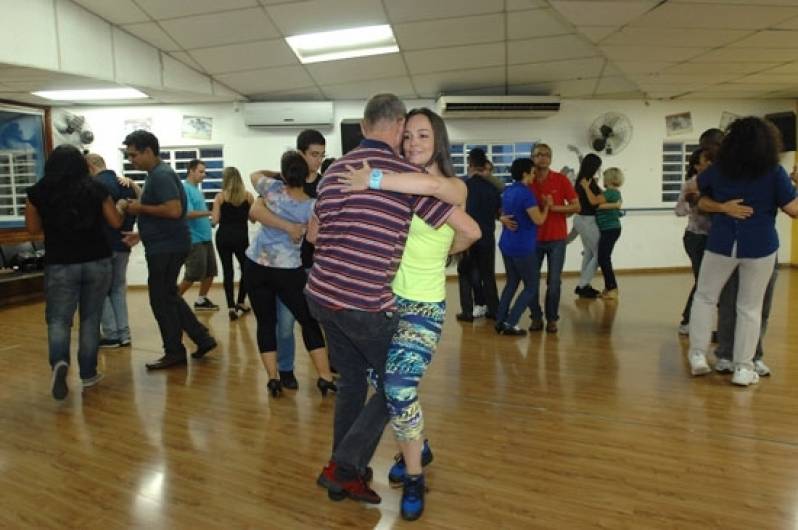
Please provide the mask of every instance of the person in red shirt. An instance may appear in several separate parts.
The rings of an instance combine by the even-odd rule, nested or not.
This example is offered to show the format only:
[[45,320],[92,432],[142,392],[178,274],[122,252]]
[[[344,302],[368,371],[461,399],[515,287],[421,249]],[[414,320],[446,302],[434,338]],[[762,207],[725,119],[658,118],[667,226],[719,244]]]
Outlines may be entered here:
[[[530,307],[532,321],[529,331],[542,331],[544,312],[541,308],[539,297],[539,281],[542,264],[545,258],[548,264],[547,287],[545,305],[546,332],[556,333],[559,316],[559,306],[561,290],[561,275],[565,258],[566,243],[568,232],[566,218],[580,210],[579,200],[574,188],[566,176],[550,169],[552,154],[551,147],[543,143],[537,143],[532,150],[533,169],[534,177],[529,186],[539,204],[543,204],[546,197],[550,196],[552,205],[549,210],[549,215],[543,224],[537,228],[536,267],[534,272],[533,285],[534,292],[531,298]],[[501,222],[510,228],[516,223],[504,216]]]

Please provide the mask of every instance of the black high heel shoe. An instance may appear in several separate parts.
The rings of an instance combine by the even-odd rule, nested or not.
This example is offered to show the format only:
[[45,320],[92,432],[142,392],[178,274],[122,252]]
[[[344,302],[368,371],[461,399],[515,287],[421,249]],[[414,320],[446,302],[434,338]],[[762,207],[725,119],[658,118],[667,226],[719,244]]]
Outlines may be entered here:
[[279,379],[270,379],[267,384],[267,388],[273,398],[279,397],[282,393],[282,385]]
[[318,378],[316,385],[323,397],[326,397],[328,391],[337,392],[337,386],[333,380],[328,381],[322,378]]
[[246,306],[242,304],[236,304],[235,307],[236,310],[241,312],[243,314],[249,313],[251,310],[251,308]]

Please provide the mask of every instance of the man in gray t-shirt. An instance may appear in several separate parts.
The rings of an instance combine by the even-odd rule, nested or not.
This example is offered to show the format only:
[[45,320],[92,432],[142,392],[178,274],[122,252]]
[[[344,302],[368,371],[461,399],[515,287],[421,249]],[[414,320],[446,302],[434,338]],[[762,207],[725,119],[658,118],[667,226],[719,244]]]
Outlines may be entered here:
[[186,350],[182,343],[182,332],[186,332],[198,348],[191,356],[198,360],[218,345],[207,329],[201,324],[177,290],[177,277],[190,248],[190,241],[186,217],[186,201],[185,190],[171,167],[161,161],[158,139],[151,133],[138,129],[124,139],[127,157],[136,169],[148,171],[140,201],[128,200],[127,213],[138,216],[139,234],[129,233],[125,240],[132,246],[140,239],[144,244],[148,270],[148,289],[150,304],[159,327],[163,342],[164,354],[160,359],[146,365],[148,369],[159,369],[186,364]]

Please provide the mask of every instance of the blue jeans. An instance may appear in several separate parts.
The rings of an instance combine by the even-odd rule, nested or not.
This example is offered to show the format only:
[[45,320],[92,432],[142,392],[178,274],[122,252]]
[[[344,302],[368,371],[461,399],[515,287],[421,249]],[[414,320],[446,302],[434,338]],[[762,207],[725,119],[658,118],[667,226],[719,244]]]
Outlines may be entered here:
[[97,373],[97,355],[100,337],[100,321],[104,298],[108,291],[111,279],[111,258],[82,263],[46,265],[45,270],[45,292],[46,306],[45,313],[48,330],[49,361],[52,368],[61,361],[70,364],[70,337],[75,313],[78,309],[80,322],[78,358],[80,378],[85,380],[94,377]]
[[130,342],[130,335],[126,297],[126,274],[130,252],[120,251],[114,251],[111,260],[112,271],[110,289],[105,299],[102,313],[101,326],[102,336],[106,339],[123,342]]
[[295,318],[286,305],[277,296],[277,324],[276,328],[277,348],[277,362],[279,371],[294,371],[295,349],[295,345],[294,330]]
[[[529,306],[530,302],[537,291],[535,287],[539,281],[539,274],[535,273],[537,265],[535,253],[521,257],[513,257],[502,254],[506,273],[506,283],[499,302],[496,323],[504,323],[510,326],[516,326],[525,308]],[[510,305],[521,281],[525,286],[510,309]]]
[[542,320],[543,314],[539,300],[539,285],[540,273],[544,259],[547,259],[548,270],[547,279],[547,288],[545,298],[545,317],[547,321],[559,321],[559,307],[561,291],[561,276],[565,258],[566,240],[557,240],[555,241],[538,241],[535,258],[536,262],[533,271],[531,300],[529,305],[532,319],[538,321]]

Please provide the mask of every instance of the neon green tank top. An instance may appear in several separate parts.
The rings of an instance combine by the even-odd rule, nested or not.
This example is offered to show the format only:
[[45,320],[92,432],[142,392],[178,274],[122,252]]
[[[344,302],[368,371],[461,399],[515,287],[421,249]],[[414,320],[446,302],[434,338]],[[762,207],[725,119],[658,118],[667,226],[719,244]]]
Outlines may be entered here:
[[395,294],[411,301],[426,302],[440,302],[445,300],[445,268],[448,255],[455,233],[453,229],[445,224],[436,230],[420,218],[413,215],[404,252],[397,272],[392,284],[392,289]]

